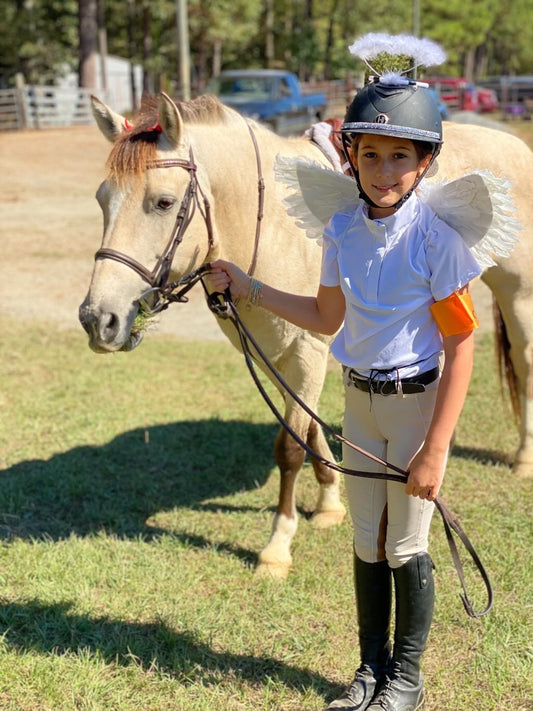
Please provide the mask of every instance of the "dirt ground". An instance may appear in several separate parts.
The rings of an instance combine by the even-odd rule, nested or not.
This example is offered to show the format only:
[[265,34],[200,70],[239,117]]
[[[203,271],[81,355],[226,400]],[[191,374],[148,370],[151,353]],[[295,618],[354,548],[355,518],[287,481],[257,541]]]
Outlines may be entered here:
[[[0,133],[0,225],[4,253],[0,265],[0,298],[4,315],[20,320],[31,319],[51,322],[62,328],[80,329],[78,321],[78,307],[87,291],[91,275],[94,254],[100,245],[102,228],[101,213],[94,196],[103,175],[105,163],[110,147],[95,126],[36,131]],[[214,318],[205,305],[201,287],[191,290],[190,304],[173,304],[163,315],[154,332],[173,334],[180,338],[217,340],[223,338]],[[491,299],[489,290],[481,283],[474,286],[474,299],[483,328],[492,328]]]
[[[92,270],[94,253],[100,246],[102,231],[101,213],[94,195],[103,177],[110,145],[94,126],[48,130],[0,133],[0,230],[2,235],[3,255],[0,265],[0,296],[4,315],[16,318],[50,321],[62,328],[81,329],[78,320],[78,308],[88,289]],[[190,304],[174,304],[163,315],[155,332],[171,333],[184,338],[219,339],[223,338],[214,318],[205,305],[201,287],[195,287],[191,292]]]

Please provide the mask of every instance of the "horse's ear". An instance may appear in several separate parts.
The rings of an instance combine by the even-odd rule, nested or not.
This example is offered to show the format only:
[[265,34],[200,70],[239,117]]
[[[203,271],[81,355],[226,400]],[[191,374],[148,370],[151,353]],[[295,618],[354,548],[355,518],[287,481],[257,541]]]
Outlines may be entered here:
[[183,124],[181,116],[177,107],[170,97],[162,91],[159,96],[158,113],[159,111],[159,122],[163,132],[174,148],[178,146],[181,137],[183,133]]
[[91,96],[92,113],[98,126],[105,137],[111,142],[115,142],[123,131],[128,127],[127,119],[119,114],[113,111],[95,96]]

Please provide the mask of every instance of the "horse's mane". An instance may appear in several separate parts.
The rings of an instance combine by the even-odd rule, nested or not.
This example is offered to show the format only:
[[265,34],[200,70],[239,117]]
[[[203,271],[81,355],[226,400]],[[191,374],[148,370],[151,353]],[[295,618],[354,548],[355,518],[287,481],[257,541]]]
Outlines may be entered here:
[[[120,181],[126,176],[143,172],[147,164],[156,157],[157,145],[161,130],[158,117],[158,97],[154,95],[144,95],[142,101],[140,110],[133,121],[132,125],[128,122],[128,129],[124,130],[115,143],[107,162],[108,177]],[[177,107],[184,122],[190,124],[207,124],[212,125],[230,120],[234,113],[222,104],[214,95],[201,95],[193,100],[186,102],[176,102]]]

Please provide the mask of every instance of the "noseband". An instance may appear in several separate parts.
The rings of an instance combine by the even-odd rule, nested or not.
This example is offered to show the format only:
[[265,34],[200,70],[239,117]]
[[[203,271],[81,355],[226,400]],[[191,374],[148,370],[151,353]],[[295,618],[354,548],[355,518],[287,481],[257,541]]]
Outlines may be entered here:
[[[183,198],[169,239],[161,255],[151,271],[131,256],[112,248],[102,247],[95,254],[95,260],[110,259],[118,262],[134,270],[151,287],[140,297],[143,302],[146,295],[151,292],[156,293],[156,304],[149,309],[152,312],[163,310],[171,301],[187,301],[183,294],[193,286],[205,269],[201,267],[193,272],[170,284],[168,282],[174,256],[194,215],[196,208],[201,212],[206,226],[208,245],[208,255],[214,245],[214,238],[209,201],[198,180],[197,168],[191,147],[189,160],[174,158],[153,160],[147,163],[146,169],[181,167],[189,172],[189,182]],[[253,143],[256,158],[258,177],[258,207],[254,247],[252,259],[248,271],[250,275],[255,270],[264,202],[264,181],[262,175],[260,156],[257,141],[251,126],[246,123]],[[185,288],[177,294],[171,294],[176,287],[185,284]]]

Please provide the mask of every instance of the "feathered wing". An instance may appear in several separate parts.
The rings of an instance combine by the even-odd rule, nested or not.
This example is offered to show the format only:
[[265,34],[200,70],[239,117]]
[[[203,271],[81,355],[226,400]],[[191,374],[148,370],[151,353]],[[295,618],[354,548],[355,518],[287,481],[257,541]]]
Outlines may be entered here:
[[[421,200],[427,203],[439,217],[461,235],[482,268],[495,265],[494,256],[508,257],[518,240],[517,236],[522,228],[520,223],[512,216],[516,209],[512,199],[510,182],[506,179],[498,178],[488,171],[475,171],[461,178],[448,182],[422,182],[417,191]],[[303,158],[290,158],[277,155],[275,169],[276,179],[287,186],[289,193],[284,202],[290,215],[296,217],[298,226],[304,229],[309,238],[321,241],[324,228],[335,212],[355,210],[359,203],[357,185],[353,179],[311,160]]]
[[518,241],[518,234],[523,228],[513,215],[516,210],[511,193],[511,184],[507,179],[495,177],[490,171],[475,171],[451,182],[423,182],[418,191],[420,199],[427,203],[440,218],[460,234],[483,269],[495,265],[494,256],[508,257]]
[[357,186],[353,179],[309,159],[284,157],[278,154],[275,164],[275,178],[287,186],[289,194],[283,201],[290,215],[297,218],[297,225],[303,229],[309,238],[321,241],[325,226],[336,212],[355,209],[359,202]]

